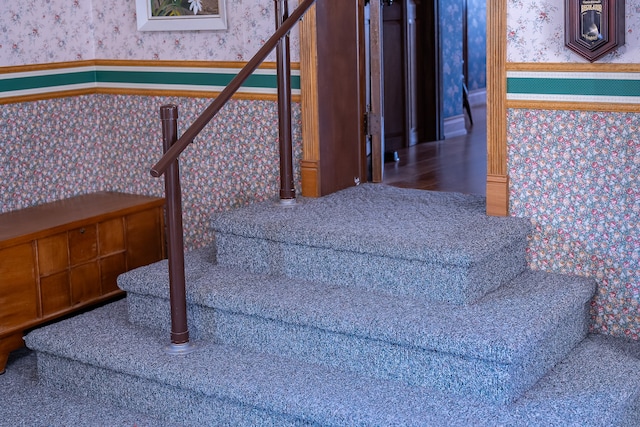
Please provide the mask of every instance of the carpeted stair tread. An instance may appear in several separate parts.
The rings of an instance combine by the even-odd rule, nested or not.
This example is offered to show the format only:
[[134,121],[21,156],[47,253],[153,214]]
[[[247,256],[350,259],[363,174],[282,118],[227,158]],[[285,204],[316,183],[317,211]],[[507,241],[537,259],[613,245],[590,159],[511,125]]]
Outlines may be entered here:
[[503,247],[506,242],[526,236],[531,228],[530,222],[524,219],[486,216],[485,211],[485,199],[479,196],[454,193],[442,193],[398,188],[376,184],[364,184],[320,198],[299,198],[296,205],[285,208],[271,201],[257,203],[235,210],[214,215],[213,228],[218,232],[307,246],[370,254],[410,260],[435,261],[452,264],[466,265],[485,258],[497,247]]
[[[417,395],[419,390],[410,390],[397,384],[370,380],[275,356],[245,351],[233,347],[200,342],[198,350],[190,355],[177,357],[166,355],[163,350],[163,336],[134,328],[126,322],[123,304],[115,303],[109,306],[58,324],[30,333],[26,338],[29,347],[38,351],[77,361],[82,364],[104,368],[131,376],[140,376],[150,381],[167,384],[175,388],[263,408],[274,413],[290,412],[312,419],[320,419],[329,425],[355,425],[369,419],[404,424],[424,417],[427,409],[398,401],[400,395]],[[68,340],[58,339],[65,334],[71,334]]]
[[215,217],[216,245],[186,254],[187,301],[192,337],[198,349],[190,355],[171,356],[162,351],[169,341],[169,284],[167,260],[121,274],[117,284],[128,293],[126,299],[28,333],[26,345],[38,352],[38,370],[44,386],[92,397],[106,405],[121,405],[162,420],[166,425],[317,426],[445,426],[630,426],[640,413],[640,365],[637,346],[615,344],[604,337],[587,335],[589,304],[596,288],[594,279],[527,270],[525,250],[531,225],[527,219],[487,217],[482,197],[404,189],[366,184],[317,199],[301,199],[292,208],[265,201]]
[[36,353],[25,349],[20,349],[10,355],[6,373],[0,376],[0,425],[9,427],[28,426],[68,427],[72,426],[147,427],[158,427],[162,425],[162,420],[147,414],[142,414],[134,409],[129,409],[97,402],[87,397],[50,387],[39,381],[36,363]]
[[[298,280],[275,276],[257,275],[224,268],[208,262],[206,252],[198,251],[186,256],[187,288],[188,302],[219,310],[263,318],[408,346],[508,364],[526,358],[536,344],[555,328],[569,310],[585,306],[595,291],[595,283],[589,279],[529,271],[516,278],[509,284],[489,294],[474,304],[466,306],[431,302],[408,297],[395,297],[322,283]],[[119,287],[131,294],[168,298],[168,278],[166,260],[135,270],[118,277]]]
[[368,184],[350,188],[318,199],[300,199],[294,207],[284,207],[272,202],[261,202],[214,216],[213,225],[216,234],[217,262],[223,265],[256,273],[277,274],[398,295],[408,295],[461,305],[471,303],[521,273],[526,267],[525,249],[531,226],[530,221],[517,218],[490,217],[485,214],[481,197],[449,193],[438,193]]
[[[259,425],[277,425],[282,420],[291,425],[363,426],[428,425],[467,426],[523,425],[532,426],[615,426],[628,419],[626,411],[640,397],[640,359],[625,346],[612,345],[602,337],[594,336],[588,338],[516,403],[504,406],[483,404],[463,398],[447,396],[425,388],[404,386],[398,383],[363,378],[347,373],[287,359],[204,342],[197,342],[198,351],[186,356],[168,356],[162,351],[168,336],[130,325],[126,320],[125,303],[121,301],[65,321],[33,331],[25,338],[28,346],[40,352],[41,368],[52,367],[58,368],[39,372],[45,382],[75,392],[111,394],[115,400],[133,407],[148,407],[168,425],[225,425],[224,420],[205,418],[192,408],[186,407],[182,413],[167,413],[173,399],[180,399],[187,407],[191,399],[201,403],[205,397],[212,404],[238,405],[241,409],[258,408],[276,421]],[[118,389],[106,390],[94,368],[106,370],[123,380]],[[122,400],[131,385],[140,381],[148,386],[148,393],[140,392]],[[258,425],[253,418],[233,425]],[[157,394],[157,384],[165,384],[166,394]]]

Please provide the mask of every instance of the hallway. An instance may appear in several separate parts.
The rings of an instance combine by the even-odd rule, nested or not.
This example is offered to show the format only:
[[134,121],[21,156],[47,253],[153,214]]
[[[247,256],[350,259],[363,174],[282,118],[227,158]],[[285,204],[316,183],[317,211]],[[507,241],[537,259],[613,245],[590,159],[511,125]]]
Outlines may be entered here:
[[485,195],[486,191],[487,156],[486,145],[486,104],[471,107],[474,120],[474,125],[470,127],[467,119],[468,134],[439,141],[423,143],[398,151],[400,161],[386,163],[384,173],[384,184],[398,187]]

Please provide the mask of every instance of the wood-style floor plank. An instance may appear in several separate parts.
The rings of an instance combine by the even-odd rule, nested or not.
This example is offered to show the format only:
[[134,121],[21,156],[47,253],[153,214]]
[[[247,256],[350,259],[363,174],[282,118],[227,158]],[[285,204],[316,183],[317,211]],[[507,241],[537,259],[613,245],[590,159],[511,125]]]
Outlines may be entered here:
[[392,186],[439,191],[446,191],[485,195],[486,191],[487,158],[486,135],[486,108],[484,104],[471,109],[474,120],[474,126],[467,125],[468,132],[465,136],[455,137],[440,141],[426,142],[398,151],[399,161],[386,163],[384,173],[384,183]]

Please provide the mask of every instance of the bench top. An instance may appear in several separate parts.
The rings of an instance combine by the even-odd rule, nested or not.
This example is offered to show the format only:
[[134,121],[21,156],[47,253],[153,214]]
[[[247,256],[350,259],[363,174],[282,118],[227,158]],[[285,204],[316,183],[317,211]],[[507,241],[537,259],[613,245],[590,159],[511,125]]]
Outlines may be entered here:
[[113,192],[97,192],[69,198],[0,214],[0,248],[11,246],[26,241],[35,239],[68,229],[85,225],[92,222],[97,222],[110,217],[125,215],[145,209],[164,205],[164,198]]

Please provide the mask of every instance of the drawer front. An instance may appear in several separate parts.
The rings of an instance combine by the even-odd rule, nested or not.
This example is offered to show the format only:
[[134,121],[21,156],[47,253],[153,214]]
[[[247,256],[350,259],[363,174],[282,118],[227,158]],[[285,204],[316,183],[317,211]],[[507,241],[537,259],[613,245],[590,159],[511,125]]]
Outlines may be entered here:
[[82,227],[69,231],[68,235],[69,243],[69,262],[71,266],[75,265],[95,259],[98,255],[97,236],[97,229],[95,224]]
[[36,267],[34,259],[34,251],[32,243],[28,243],[5,249],[0,250],[0,333],[38,318],[38,297],[36,277]]
[[37,242],[39,271],[41,276],[46,276],[66,270],[69,264],[69,257],[67,241],[68,241],[67,232],[40,239]]
[[69,308],[71,305],[71,300],[69,278],[69,272],[66,270],[56,274],[40,278],[40,286],[42,306],[42,315],[45,317],[55,314]]
[[163,258],[163,231],[162,208],[154,208],[126,216],[127,254],[127,267],[131,269],[150,264]]
[[101,282],[102,288],[102,294],[106,294],[120,290],[118,289],[117,282],[117,277],[121,274],[126,271],[126,257],[124,253],[119,253],[101,259],[100,262]]
[[100,297],[101,293],[100,284],[100,275],[98,261],[93,262],[75,267],[70,270],[71,302],[73,306],[91,301]]
[[99,256],[105,256],[120,252],[124,252],[125,248],[124,221],[122,217],[118,217],[111,220],[105,221],[98,224],[99,238]]

